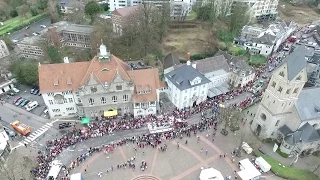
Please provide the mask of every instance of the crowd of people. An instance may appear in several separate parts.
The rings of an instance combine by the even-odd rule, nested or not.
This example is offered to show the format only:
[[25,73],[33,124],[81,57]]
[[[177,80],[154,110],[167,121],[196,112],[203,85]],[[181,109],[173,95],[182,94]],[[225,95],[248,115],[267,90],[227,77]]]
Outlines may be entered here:
[[[115,143],[98,147],[90,148],[88,152],[83,154],[73,161],[70,166],[65,168],[68,176],[70,171],[88,158],[93,153],[123,145],[129,142],[137,143],[137,148],[142,148],[146,146],[150,146],[165,151],[167,147],[166,145],[158,146],[160,144],[165,140],[171,139],[177,137],[181,137],[185,135],[189,137],[192,133],[197,134],[197,131],[202,131],[213,126],[215,131],[217,128],[217,121],[216,116],[219,112],[220,108],[222,108],[221,104],[228,100],[230,100],[254,87],[254,81],[250,81],[247,85],[207,100],[191,108],[179,110],[180,109],[175,109],[171,112],[162,113],[161,115],[151,115],[144,117],[133,117],[132,115],[128,115],[124,118],[120,119],[106,120],[90,123],[86,128],[80,129],[73,128],[73,130],[65,135],[61,138],[51,140],[46,143],[46,152],[40,152],[37,158],[38,166],[31,171],[37,179],[45,179],[50,169],[50,162],[54,160],[64,149],[91,138],[99,137],[111,134],[115,131],[133,129],[138,129],[152,123],[161,126],[169,123],[174,119],[182,119],[186,120],[197,113],[202,113],[208,110],[212,110],[214,116],[212,116],[208,119],[204,118],[197,124],[180,127],[180,129],[158,134],[147,134],[137,137],[123,138]],[[231,105],[242,109],[259,100],[262,95],[258,93],[239,102]],[[266,68],[264,66],[256,69],[256,79],[258,79],[263,73]],[[125,167],[135,168],[134,161],[133,161],[116,166],[120,168]],[[109,170],[114,169],[111,166]],[[140,166],[141,169],[144,166]]]

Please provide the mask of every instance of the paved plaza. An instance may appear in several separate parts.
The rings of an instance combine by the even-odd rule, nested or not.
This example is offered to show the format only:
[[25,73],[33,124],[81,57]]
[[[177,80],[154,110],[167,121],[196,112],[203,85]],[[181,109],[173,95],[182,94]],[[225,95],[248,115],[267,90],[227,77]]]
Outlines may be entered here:
[[[70,173],[76,173],[81,172],[85,179],[95,180],[96,179],[120,179],[125,180],[146,179],[177,180],[181,179],[186,180],[194,180],[199,179],[199,175],[202,167],[205,168],[212,167],[220,171],[225,176],[230,175],[234,178],[234,170],[238,171],[237,162],[241,159],[237,159],[234,163],[231,160],[230,152],[222,151],[216,144],[216,140],[219,145],[224,143],[228,144],[232,147],[233,142],[225,142],[226,138],[233,138],[232,135],[229,137],[224,137],[218,133],[217,133],[215,142],[212,142],[211,138],[206,138],[207,131],[199,134],[200,138],[199,144],[196,137],[192,135],[190,138],[186,137],[182,139],[175,139],[167,142],[163,142],[159,147],[168,144],[168,149],[164,152],[152,147],[138,148],[137,152],[134,150],[135,144],[130,143],[119,147],[114,150],[114,152],[106,154],[105,152],[94,154]],[[124,168],[117,169],[117,165],[126,162],[129,158],[136,156],[135,163],[136,167],[135,170]],[[145,171],[141,171],[139,167],[142,161],[146,161],[148,167]],[[268,179],[280,179],[271,174],[263,174]],[[220,154],[224,154],[227,153],[226,158],[220,158]],[[242,159],[249,157],[243,153]],[[113,165],[114,171],[110,170]],[[179,142],[179,149],[177,146],[177,142]],[[188,143],[184,144],[187,139]],[[213,130],[209,130],[210,133]],[[101,178],[99,175],[100,172]]]

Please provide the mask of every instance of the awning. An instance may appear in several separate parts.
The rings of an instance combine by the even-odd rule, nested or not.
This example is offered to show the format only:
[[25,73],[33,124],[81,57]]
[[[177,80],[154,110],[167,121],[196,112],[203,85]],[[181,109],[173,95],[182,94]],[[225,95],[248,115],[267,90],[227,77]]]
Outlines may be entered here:
[[118,114],[117,111],[118,110],[107,110],[109,111],[104,111],[104,115],[105,117],[109,117],[116,116]]
[[91,119],[90,117],[83,117],[81,120],[81,124],[90,124],[88,123],[92,120]]
[[214,87],[209,89],[208,95],[211,99],[212,98],[221,94],[223,94],[227,92],[229,92],[229,88],[228,84],[225,83],[220,86]]

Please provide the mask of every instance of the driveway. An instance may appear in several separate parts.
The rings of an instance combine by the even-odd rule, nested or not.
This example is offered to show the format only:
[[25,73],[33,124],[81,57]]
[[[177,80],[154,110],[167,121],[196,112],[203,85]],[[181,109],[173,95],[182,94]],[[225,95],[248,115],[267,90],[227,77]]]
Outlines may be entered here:
[[43,19],[28,26],[31,28],[28,29],[24,28],[11,34],[11,39],[14,40],[14,39],[19,41],[23,39],[24,38],[24,34],[26,33],[30,35],[32,35],[32,33],[38,32],[42,30],[42,27],[41,29],[40,25],[44,25],[48,27],[49,26],[51,25],[51,21],[50,18],[45,18],[47,19]]

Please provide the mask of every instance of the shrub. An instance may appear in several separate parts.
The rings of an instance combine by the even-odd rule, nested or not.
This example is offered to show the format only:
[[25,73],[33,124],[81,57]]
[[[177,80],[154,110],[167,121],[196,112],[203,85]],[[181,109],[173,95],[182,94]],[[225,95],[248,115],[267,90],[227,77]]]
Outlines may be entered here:
[[204,59],[205,58],[205,54],[203,53],[198,53],[196,54],[192,54],[190,57],[191,60],[197,60]]
[[225,28],[223,28],[219,30],[218,33],[218,39],[222,42],[228,43],[229,42],[233,42],[235,35],[235,34],[231,32],[227,29]]
[[218,45],[218,49],[224,51],[228,48],[227,47],[226,43],[222,42],[219,42]]
[[271,138],[268,138],[261,140],[265,143],[272,143],[274,140]]
[[288,158],[289,155],[280,151],[279,147],[276,152],[281,156],[284,158]]
[[17,10],[13,10],[11,11],[10,12],[10,16],[13,18],[18,16],[18,14]]

